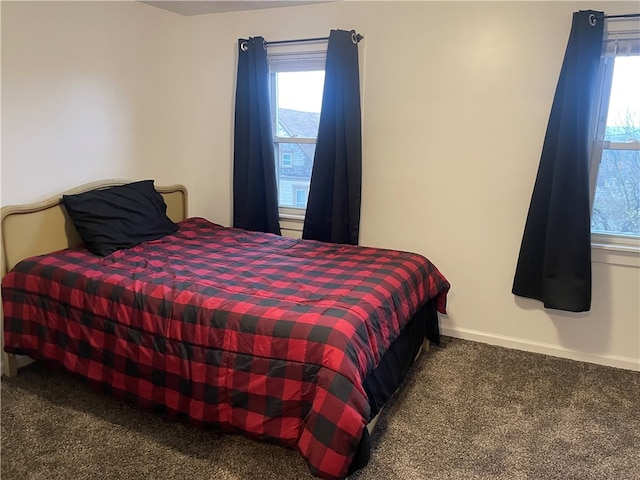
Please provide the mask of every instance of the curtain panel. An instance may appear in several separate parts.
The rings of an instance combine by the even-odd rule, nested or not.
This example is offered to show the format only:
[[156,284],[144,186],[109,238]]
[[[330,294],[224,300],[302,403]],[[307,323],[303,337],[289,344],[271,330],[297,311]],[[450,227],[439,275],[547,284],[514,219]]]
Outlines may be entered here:
[[590,310],[592,281],[591,273],[590,208],[589,183],[589,160],[591,115],[597,98],[596,87],[603,40],[604,14],[596,11],[574,12],[571,30],[553,102],[523,236],[512,289],[514,295],[541,300],[546,308],[577,312]]
[[354,31],[332,30],[328,41],[324,89],[314,161],[302,238],[328,242],[357,245],[359,234],[362,165],[361,110],[359,85],[358,48],[356,35]]
[[263,37],[258,36],[247,39],[238,39],[238,64],[235,107],[234,138],[233,195],[233,227],[269,233],[280,234],[277,187],[270,106],[269,77],[266,44]]

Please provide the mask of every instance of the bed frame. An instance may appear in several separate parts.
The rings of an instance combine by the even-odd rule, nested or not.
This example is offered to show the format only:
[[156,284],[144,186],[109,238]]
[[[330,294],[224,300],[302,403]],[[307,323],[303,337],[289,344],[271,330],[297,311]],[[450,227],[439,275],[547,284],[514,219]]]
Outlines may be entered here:
[[[40,202],[30,204],[5,206],[1,210],[1,245],[0,272],[1,278],[23,259],[64,249],[79,246],[81,240],[70,218],[62,205],[62,195],[75,194],[129,183],[133,180],[116,180],[92,182],[64,192],[56,196]],[[187,218],[188,198],[187,189],[181,184],[166,186],[155,186],[156,190],[161,193],[167,205],[167,216],[176,223]],[[4,353],[4,339],[2,334],[2,356],[4,375],[12,376],[17,374],[17,359],[15,355]],[[2,319],[0,314],[0,332],[3,332]]]

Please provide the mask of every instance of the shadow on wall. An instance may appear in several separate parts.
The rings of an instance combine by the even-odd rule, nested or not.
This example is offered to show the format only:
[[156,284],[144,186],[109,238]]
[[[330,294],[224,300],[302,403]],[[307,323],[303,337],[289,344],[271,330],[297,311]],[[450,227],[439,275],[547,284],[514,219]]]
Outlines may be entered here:
[[[567,349],[579,352],[604,353],[608,352],[611,336],[611,324],[609,320],[612,314],[611,308],[612,294],[610,286],[610,272],[606,269],[593,279],[591,310],[587,312],[570,312],[552,309],[545,309],[541,301],[514,296],[516,305],[524,310],[543,310],[554,326],[558,334],[558,344]],[[594,279],[597,278],[597,285]],[[589,332],[583,335],[582,332]]]

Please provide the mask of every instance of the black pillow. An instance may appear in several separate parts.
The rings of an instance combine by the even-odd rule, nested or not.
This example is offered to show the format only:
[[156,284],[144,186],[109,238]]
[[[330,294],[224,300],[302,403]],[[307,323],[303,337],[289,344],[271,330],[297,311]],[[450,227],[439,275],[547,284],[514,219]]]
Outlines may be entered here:
[[63,195],[62,201],[86,247],[97,255],[104,256],[120,249],[132,247],[146,241],[154,240],[176,231],[180,228],[166,216],[166,205],[161,195],[154,189],[153,180],[145,180],[99,190],[95,190],[75,195]]

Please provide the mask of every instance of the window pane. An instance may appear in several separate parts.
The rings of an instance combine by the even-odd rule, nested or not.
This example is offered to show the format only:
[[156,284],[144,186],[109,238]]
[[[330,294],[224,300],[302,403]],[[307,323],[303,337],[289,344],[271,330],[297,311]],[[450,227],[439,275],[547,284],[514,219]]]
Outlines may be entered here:
[[[274,115],[275,136],[280,138],[275,139],[274,145],[276,157],[279,207],[306,208],[308,194],[315,150],[315,141],[317,137],[324,84],[324,70],[309,70],[307,71],[275,71],[271,73],[272,102]],[[300,141],[281,142],[283,138],[296,138]]]
[[275,143],[275,150],[276,159],[290,158],[291,162],[289,166],[281,161],[275,163],[279,164],[277,171],[279,206],[283,207],[302,208],[306,208],[306,200],[309,188],[315,150],[315,144],[286,143]]
[[619,235],[640,236],[640,149],[640,87],[640,56],[615,56],[604,141],[612,142],[609,148],[605,148],[600,159],[592,212],[591,232]]
[[313,138],[317,137],[322,98],[324,79],[324,71],[306,71],[302,72],[275,72],[276,128],[276,136],[284,137]]
[[281,166],[284,167],[292,167],[293,165],[293,158],[292,153],[288,152],[281,152]]
[[301,189],[297,188],[295,191],[295,201],[296,205],[295,206],[299,208],[306,208],[307,201],[308,197],[308,189]]
[[592,214],[592,231],[598,233],[640,236],[640,150],[604,150],[599,168],[597,184]]
[[640,56],[619,56],[615,58],[605,136],[605,140],[615,142],[640,141]]

